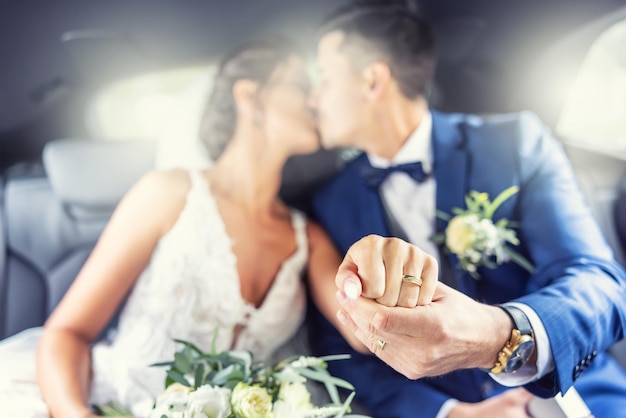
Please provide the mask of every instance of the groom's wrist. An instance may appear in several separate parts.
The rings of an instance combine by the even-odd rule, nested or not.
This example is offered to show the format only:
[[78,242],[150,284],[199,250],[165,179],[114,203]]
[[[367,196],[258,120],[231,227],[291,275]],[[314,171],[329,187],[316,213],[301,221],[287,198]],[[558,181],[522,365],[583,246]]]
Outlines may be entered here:
[[494,306],[484,305],[488,313],[489,320],[485,323],[477,324],[480,333],[480,337],[483,344],[480,344],[481,350],[479,354],[479,363],[478,367],[482,369],[489,370],[493,368],[499,353],[504,345],[509,341],[514,324],[510,317],[501,308]]

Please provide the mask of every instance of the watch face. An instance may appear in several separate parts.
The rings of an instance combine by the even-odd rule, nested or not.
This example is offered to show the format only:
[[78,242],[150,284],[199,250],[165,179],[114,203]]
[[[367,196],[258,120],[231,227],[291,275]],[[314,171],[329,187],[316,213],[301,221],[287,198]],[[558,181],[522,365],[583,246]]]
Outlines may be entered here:
[[520,369],[528,360],[532,354],[534,347],[534,340],[528,340],[520,343],[518,347],[514,350],[506,364],[504,371],[506,373],[511,373],[516,371]]

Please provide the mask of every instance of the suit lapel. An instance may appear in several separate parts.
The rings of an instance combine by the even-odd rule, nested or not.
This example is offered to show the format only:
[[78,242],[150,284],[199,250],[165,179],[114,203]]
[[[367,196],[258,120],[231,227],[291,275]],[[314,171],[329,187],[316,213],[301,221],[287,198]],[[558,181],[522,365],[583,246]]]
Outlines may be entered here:
[[[465,136],[459,123],[454,123],[446,116],[436,111],[432,111],[433,126],[432,131],[432,140],[434,155],[434,170],[436,182],[436,207],[438,211],[451,215],[454,207],[465,208],[465,196],[468,191],[468,184],[470,157],[465,148]],[[467,281],[467,275],[461,273],[457,266],[457,257],[451,254],[447,256],[456,278],[456,283],[459,290],[465,293],[471,292],[468,286],[473,279]],[[443,232],[447,224],[445,220],[437,218],[436,226],[437,232]],[[441,256],[445,257],[446,253],[442,252]]]

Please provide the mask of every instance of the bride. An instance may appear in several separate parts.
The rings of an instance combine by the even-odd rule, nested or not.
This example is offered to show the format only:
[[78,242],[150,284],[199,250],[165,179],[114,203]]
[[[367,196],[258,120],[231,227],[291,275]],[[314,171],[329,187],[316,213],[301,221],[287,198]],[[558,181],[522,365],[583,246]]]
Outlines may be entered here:
[[[42,395],[53,417],[95,417],[88,406],[114,400],[130,408],[136,416],[146,414],[164,384],[164,370],[147,365],[172,358],[177,347],[172,338],[186,339],[208,350],[217,328],[217,350],[236,348],[252,351],[256,359],[263,360],[295,333],[304,318],[305,290],[302,275],[308,265],[316,264],[309,274],[332,278],[316,282],[332,285],[340,260],[326,236],[302,214],[285,206],[277,197],[283,165],[289,156],[316,151],[319,143],[313,119],[307,103],[308,82],[303,60],[288,40],[276,39],[253,42],[223,59],[201,128],[201,137],[214,165],[205,171],[155,171],[144,176],[121,201],[92,254],[67,293],[46,324],[38,346],[37,371]],[[127,296],[115,339],[91,345]]]

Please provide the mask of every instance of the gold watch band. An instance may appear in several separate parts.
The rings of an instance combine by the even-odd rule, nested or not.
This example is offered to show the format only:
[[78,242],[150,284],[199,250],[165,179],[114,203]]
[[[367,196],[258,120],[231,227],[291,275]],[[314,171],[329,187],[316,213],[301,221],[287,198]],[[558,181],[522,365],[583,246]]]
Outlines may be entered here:
[[498,354],[496,361],[491,370],[493,374],[504,373],[513,373],[525,364],[531,356],[534,349],[534,339],[530,322],[522,310],[514,306],[505,305],[499,305],[511,318],[514,324],[509,340]]
[[506,365],[514,350],[519,346],[522,341],[522,335],[518,329],[513,329],[510,338],[502,349],[498,354],[495,364],[490,371],[495,374],[498,374],[503,372]]

